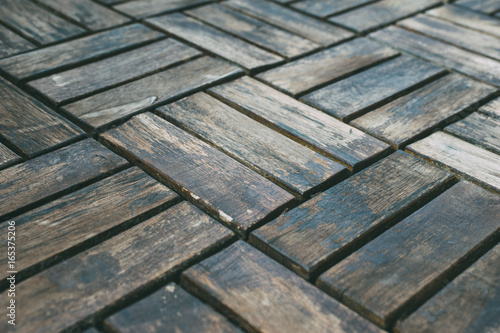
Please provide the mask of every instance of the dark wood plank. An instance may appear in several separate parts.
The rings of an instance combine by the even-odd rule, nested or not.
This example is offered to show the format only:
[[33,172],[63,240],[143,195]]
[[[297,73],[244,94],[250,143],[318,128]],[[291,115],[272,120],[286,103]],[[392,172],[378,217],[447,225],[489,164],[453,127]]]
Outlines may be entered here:
[[434,79],[444,73],[444,69],[419,59],[404,55],[388,61],[382,64],[303,96],[301,100],[322,110],[331,115],[344,121],[349,121],[386,102],[410,90],[416,86]]
[[367,39],[361,38],[333,48],[328,49],[304,58],[299,59],[284,65],[267,71],[257,76],[260,79],[287,93],[294,95],[307,92],[314,88],[345,76],[353,72],[358,71],[392,57],[396,56],[398,52]]
[[404,51],[447,67],[454,70],[495,85],[500,86],[500,62],[469,51],[464,50],[455,46],[432,39],[406,30],[395,26],[392,26],[370,34],[370,37],[394,46]]
[[244,77],[233,82],[212,88],[209,91],[253,118],[301,143],[314,149],[349,166],[352,170],[357,170],[389,151],[388,145],[320,111],[302,103],[249,77]]
[[116,52],[154,40],[164,36],[163,34],[139,24],[134,24],[95,34],[68,42],[0,60],[0,68],[5,72],[18,79],[24,79],[49,72],[103,56],[107,54]]
[[83,136],[84,132],[75,125],[69,122],[49,108],[10,83],[2,78],[0,78],[0,135],[18,149],[18,152],[22,153],[24,157],[31,158],[48,150],[58,147]]
[[454,172],[493,191],[500,192],[500,156],[450,135],[441,132],[437,132],[426,138],[407,147],[409,151],[429,161]]
[[226,249],[194,266],[182,274],[181,280],[183,285],[239,322],[242,327],[251,332],[382,332],[379,328],[365,320],[354,312],[326,295],[316,288],[246,243],[239,241]]
[[266,23],[240,13],[218,4],[211,5],[200,7],[187,11],[186,13],[198,19],[218,28],[228,32],[263,48],[276,53],[288,59],[295,58],[301,55],[320,48],[320,45],[306,39],[283,30]]
[[496,0],[460,0],[456,2],[456,4],[467,8],[482,12],[489,14],[492,14],[497,11],[500,10],[500,3]]
[[127,161],[107,149],[94,140],[88,139],[41,156],[1,171],[0,172],[0,216],[13,213],[26,206],[34,204],[57,194],[69,191],[78,185],[106,175],[127,165]]
[[233,109],[214,98],[201,92],[157,110],[176,125],[191,132],[207,141],[234,158],[265,176],[286,189],[302,196],[315,192],[324,183],[330,183],[346,175],[347,168],[322,156]]
[[13,152],[8,148],[4,145],[0,143],[0,169],[6,168],[7,167],[22,160],[18,155]]
[[291,6],[297,9],[322,18],[342,12],[352,9],[356,7],[365,5],[372,2],[377,0],[337,0],[333,1],[329,0],[301,0],[303,1],[294,2]]
[[500,306],[500,245],[497,245],[463,273],[454,280],[416,312],[396,326],[396,331],[401,333],[420,332],[440,332],[451,331],[459,333],[472,332],[491,332],[500,331],[500,318],[498,310]]
[[364,32],[373,30],[382,26],[387,25],[401,19],[415,14],[441,3],[439,0],[421,0],[417,1],[411,0],[382,0],[330,18],[329,20],[337,24],[350,28],[359,32]]
[[213,1],[214,0],[142,0],[140,1],[134,0],[121,4],[115,5],[114,8],[122,12],[137,18],[143,18],[149,16],[156,15],[168,12],[177,11],[194,6],[199,5]]
[[176,189],[190,200],[202,206],[227,225],[244,236],[247,231],[269,215],[279,211],[288,203],[295,199],[292,195],[234,160],[218,150],[160,118],[149,113],[136,116],[127,123],[100,136],[126,156],[142,164],[146,169],[160,177],[172,187]]
[[36,46],[24,38],[20,36],[8,29],[2,25],[0,25],[0,58],[11,56],[18,53],[30,50],[36,47]]
[[95,0],[98,1],[100,3],[108,5],[112,5],[125,2],[130,0]]
[[406,153],[399,151],[297,207],[255,231],[250,235],[249,242],[300,275],[308,279],[313,278],[316,274],[339,260],[355,247],[362,245],[373,233],[378,231],[402,213],[412,208],[427,197],[444,187],[454,179],[452,174],[436,168]]
[[238,64],[247,70],[251,72],[277,64],[283,61],[282,57],[271,53],[209,26],[197,20],[188,17],[179,13],[172,14],[148,19],[147,22],[158,28],[163,30],[177,37],[233,62]]
[[317,285],[378,324],[384,326],[390,325],[401,313],[407,305],[424,300],[432,291],[441,286],[454,270],[460,269],[460,265],[476,254],[481,246],[487,244],[500,229],[500,197],[470,183],[461,182],[356,252],[318,278]]
[[365,131],[374,136],[392,144],[397,149],[428,133],[434,128],[447,122],[453,117],[482,103],[498,90],[488,85],[477,82],[457,74],[450,74],[436,81],[371,112],[351,122],[351,124]]
[[90,30],[95,31],[105,29],[124,24],[130,21],[130,19],[116,12],[98,4],[90,0],[34,0],[46,6],[56,12],[84,26]]
[[85,333],[99,333],[101,332],[94,328],[90,328],[82,332]]
[[242,332],[224,317],[174,283],[170,283],[153,294],[115,314],[105,320],[103,325],[111,331],[121,333],[133,333],[137,332],[148,333],[219,333]]
[[159,71],[173,65],[183,62],[201,54],[201,52],[185,45],[173,39],[166,39],[125,53],[60,73],[29,82],[29,86],[40,92],[56,104],[64,102],[125,82]]
[[17,31],[25,37],[44,45],[56,42],[82,34],[85,30],[55,15],[49,11],[39,6],[28,0],[2,0],[0,3],[0,20]]
[[269,1],[261,0],[229,0],[222,3],[229,7],[266,22],[272,24],[315,42],[324,46],[330,46],[352,37],[353,33],[343,29],[292,10]]
[[[47,265],[59,260],[63,256],[68,256],[69,251],[88,242],[117,227],[123,227],[139,221],[144,214],[150,211],[157,211],[178,200],[178,196],[171,190],[156,181],[139,169],[134,167],[58,199],[20,216],[11,219],[16,221],[16,232],[22,236],[23,241],[16,244],[16,270],[19,274],[30,275]],[[0,250],[7,252],[7,240],[0,242]],[[6,281],[8,268],[6,267],[0,274],[2,281]],[[0,231],[7,233],[8,224],[4,223],[0,225]]]
[[[183,202],[152,218],[90,249],[16,285],[16,310],[23,314],[22,325],[16,326],[18,333],[30,333],[74,331],[73,327],[78,324],[92,321],[95,314],[109,311],[123,302],[134,297],[134,292],[143,290],[153,283],[167,280],[190,264],[229,241],[233,236],[232,232],[187,202]],[[10,328],[5,319],[0,324],[0,331],[7,332]],[[7,297],[1,299],[2,307],[6,305]]]
[[207,57],[203,57],[170,69],[118,87],[84,99],[65,106],[63,110],[77,118],[86,126],[93,130],[106,126],[113,122],[130,116],[143,110],[182,96],[210,85],[237,75],[243,71],[237,67],[218,59]]
[[478,111],[493,117],[500,118],[500,98],[496,98],[496,99],[488,103],[481,107]]

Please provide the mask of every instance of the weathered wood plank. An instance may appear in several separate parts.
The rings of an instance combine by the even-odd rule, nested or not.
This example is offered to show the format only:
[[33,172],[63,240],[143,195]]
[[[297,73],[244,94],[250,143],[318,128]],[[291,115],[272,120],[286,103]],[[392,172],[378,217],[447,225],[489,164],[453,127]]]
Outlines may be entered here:
[[[76,247],[81,246],[93,238],[100,236],[116,227],[122,227],[141,219],[141,215],[153,210],[159,210],[178,200],[178,196],[171,190],[156,181],[139,169],[134,167],[42,206],[34,210],[11,219],[16,220],[16,232],[22,236],[23,241],[16,244],[16,270],[18,274],[31,275],[45,266],[54,262]],[[2,281],[6,281],[8,268],[5,260],[1,275]],[[7,252],[7,239],[0,243],[0,250]],[[0,227],[0,231],[7,233],[8,224],[4,223]]]
[[91,138],[72,145],[0,171],[0,216],[13,213],[26,206],[34,204],[55,195],[69,191],[78,185],[106,175],[127,165],[127,161],[107,149]]
[[0,169],[2,169],[22,160],[18,155],[13,152],[8,148],[4,145],[0,143]]
[[386,153],[390,149],[388,145],[320,111],[302,103],[249,77],[245,77],[232,82],[212,88],[209,91],[253,118],[301,143],[306,145],[320,152],[345,164],[355,171],[370,163]]
[[272,2],[263,0],[229,0],[222,3],[229,7],[266,22],[272,24],[315,42],[324,46],[330,46],[352,37],[353,33],[343,29],[299,13],[290,9]]
[[406,30],[395,26],[392,26],[370,34],[371,37],[394,46],[406,52],[426,59],[442,65],[457,71],[495,85],[500,86],[500,62],[462,49],[455,46],[432,39]]
[[356,7],[365,5],[371,2],[373,2],[376,0],[337,0],[333,1],[329,0],[301,0],[303,1],[294,2],[291,6],[295,8],[316,16],[322,17],[322,18],[342,12],[352,9]]
[[[92,321],[95,314],[111,309],[132,296],[134,292],[146,288],[155,282],[164,281],[201,257],[221,246],[233,237],[232,232],[188,203],[183,202],[152,218],[90,249],[16,285],[16,310],[23,314],[22,325],[16,326],[19,333],[59,332],[63,330],[72,331],[72,327],[78,324]],[[7,332],[10,328],[5,319],[0,324],[0,331]],[[7,297],[1,299],[2,307],[6,305]]]
[[30,50],[36,47],[36,46],[27,40],[8,29],[2,25],[0,25],[0,58],[2,58],[14,55],[14,54]]
[[82,333],[99,333],[101,332],[94,328],[90,328],[86,330]]
[[489,14],[492,14],[497,11],[500,10],[500,3],[496,0],[461,0],[456,2],[456,4],[467,8],[482,12]]
[[386,102],[410,90],[416,86],[432,80],[444,73],[444,69],[419,59],[404,55],[381,64],[304,96],[300,100],[321,109],[327,113],[344,121],[349,121]]
[[185,129],[206,140],[237,160],[257,171],[286,189],[302,196],[315,192],[324,182],[331,183],[346,175],[347,168],[322,156],[233,109],[214,98],[201,92],[180,101],[157,109],[161,114],[181,128]]
[[218,4],[214,4],[187,11],[186,13],[198,19],[230,33],[270,51],[274,52],[288,59],[293,58],[320,48],[320,45],[306,39],[283,30],[266,23],[240,13]]
[[173,39],[166,39],[125,53],[83,66],[33,81],[27,84],[40,92],[56,104],[68,101],[103,89],[109,87],[162,70],[172,65],[177,64],[190,59],[201,54],[201,52],[185,45]]
[[90,0],[34,0],[46,6],[72,20],[79,23],[92,31],[96,31],[109,28],[127,23],[130,19],[116,12],[98,4]]
[[181,96],[242,73],[238,67],[218,59],[207,57],[203,57],[170,69],[92,96],[65,106],[62,109],[77,118],[85,125],[94,130],[104,127],[115,121],[128,117],[145,109]]
[[487,244],[500,229],[500,197],[468,182],[461,182],[356,252],[318,278],[317,285],[381,326],[388,326],[404,311],[404,307],[411,303],[420,302],[426,298],[427,294],[440,287],[453,272],[469,258],[473,257],[481,246]]
[[10,83],[0,77],[0,135],[18,149],[18,150],[24,157],[31,158],[48,150],[58,147],[83,136],[84,132],[75,125],[69,122],[49,108]]
[[164,36],[162,33],[148,28],[140,24],[130,25],[92,35],[61,44],[37,50],[0,60],[0,68],[5,72],[18,79],[24,79],[42,74],[46,74],[52,71],[93,59],[112,53],[116,52],[154,40]]
[[137,332],[150,333],[221,333],[242,332],[224,317],[202,302],[185,291],[174,283],[170,283],[153,294],[115,314],[111,316],[104,321],[104,326],[113,332],[126,333],[133,333]]
[[478,111],[493,117],[500,118],[500,98],[496,98],[496,99],[492,101],[481,107]]
[[214,0],[134,0],[121,4],[116,5],[113,7],[117,10],[137,18],[143,18],[149,16],[180,10],[194,6],[199,5],[213,1]]
[[489,189],[500,192],[500,156],[462,140],[441,132],[437,132],[426,138],[407,147],[409,151],[430,161],[440,166],[442,166]]
[[365,115],[352,121],[351,124],[365,131],[374,136],[392,144],[397,149],[429,132],[434,128],[448,121],[453,117],[482,103],[498,90],[493,87],[478,82],[454,73],[437,80],[432,83],[396,100]]
[[316,87],[341,78],[353,72],[358,71],[392,57],[396,56],[398,52],[389,48],[367,39],[362,38],[328,49],[304,58],[299,59],[281,66],[267,71],[257,76],[260,79],[287,93],[294,95],[307,92]]
[[359,32],[364,32],[372,30],[382,26],[387,25],[401,19],[415,14],[419,12],[439,4],[442,1],[436,0],[421,0],[417,1],[409,0],[382,0],[330,18],[329,20],[337,24],[350,28]]
[[451,331],[459,333],[472,332],[489,332],[500,331],[500,318],[498,310],[500,306],[500,245],[497,245],[480,259],[454,280],[407,319],[399,323],[396,327],[396,331],[401,333],[420,332],[440,332]]
[[136,116],[126,123],[101,135],[101,137],[125,155],[141,164],[152,173],[156,174],[171,186],[181,192],[190,200],[195,202],[208,210],[227,225],[244,236],[247,231],[269,215],[279,211],[288,203],[295,199],[292,195],[218,150],[162,119],[149,113]]
[[246,243],[239,241],[226,249],[194,266],[182,274],[181,281],[183,285],[239,322],[242,327],[251,332],[370,332],[382,332],[379,328],[365,320],[354,312],[326,295],[316,288]]
[[341,258],[354,247],[358,247],[379,230],[402,213],[411,209],[420,202],[441,189],[453,180],[452,174],[436,168],[404,152],[399,151],[355,175],[251,233],[249,242],[308,280]]
[[279,63],[283,61],[282,57],[271,53],[221,31],[213,28],[201,22],[178,13],[148,19],[147,22],[158,28],[211,52],[233,62],[238,64],[250,72],[265,68]]

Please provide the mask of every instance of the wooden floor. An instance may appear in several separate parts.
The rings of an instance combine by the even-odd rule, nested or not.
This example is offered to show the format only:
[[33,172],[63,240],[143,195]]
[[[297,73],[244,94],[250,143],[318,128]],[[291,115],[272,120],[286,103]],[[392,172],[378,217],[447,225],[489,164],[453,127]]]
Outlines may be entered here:
[[89,333],[214,332],[399,332],[500,333],[500,0],[223,0],[0,0],[0,12],[0,332],[26,333],[81,332]]

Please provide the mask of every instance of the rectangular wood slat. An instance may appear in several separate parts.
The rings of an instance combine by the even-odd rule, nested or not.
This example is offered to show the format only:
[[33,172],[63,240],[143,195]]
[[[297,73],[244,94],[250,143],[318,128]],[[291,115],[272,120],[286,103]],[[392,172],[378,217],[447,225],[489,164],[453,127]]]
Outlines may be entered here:
[[310,284],[241,240],[226,249],[194,266],[183,273],[181,279],[182,285],[236,320],[242,327],[251,332],[273,333],[290,332],[383,332],[379,328],[365,320],[353,311],[332,299]]
[[18,53],[30,50],[36,47],[36,46],[24,38],[20,36],[8,29],[2,25],[0,25],[0,58],[2,58],[14,55]]
[[13,152],[8,148],[4,145],[0,143],[0,169],[2,169],[22,160],[18,155]]
[[500,98],[496,98],[496,99],[488,103],[481,107],[478,111],[493,117],[500,118]]
[[474,257],[482,246],[486,246],[500,230],[500,197],[468,182],[461,182],[453,187],[425,206],[323,274],[317,281],[318,286],[378,324],[387,327],[400,315],[404,313],[406,306],[420,302],[440,286],[469,259]]
[[456,4],[464,7],[470,9],[486,13],[488,14],[492,14],[497,11],[500,10],[500,3],[496,0],[460,0],[456,2]]
[[[134,297],[134,292],[146,289],[154,283],[167,280],[190,264],[226,243],[234,236],[232,232],[187,202],[183,202],[154,217],[90,249],[42,272],[31,278],[16,285],[16,310],[23,314],[22,325],[16,327],[18,333],[30,333],[74,331],[75,325],[92,321],[95,314],[105,312]],[[6,332],[11,328],[5,319],[0,322],[0,331]],[[4,297],[0,302],[2,307],[7,307],[8,298]]]
[[322,18],[342,12],[376,1],[377,0],[337,0],[333,1],[329,0],[301,0],[303,1],[294,2],[291,6],[297,9]]
[[[213,1],[214,0],[142,0],[140,1],[134,0],[119,4],[115,5],[114,8],[119,11],[138,18],[143,18],[149,16],[156,15],[168,12],[176,11],[199,5]],[[115,3],[119,1],[114,1]]]

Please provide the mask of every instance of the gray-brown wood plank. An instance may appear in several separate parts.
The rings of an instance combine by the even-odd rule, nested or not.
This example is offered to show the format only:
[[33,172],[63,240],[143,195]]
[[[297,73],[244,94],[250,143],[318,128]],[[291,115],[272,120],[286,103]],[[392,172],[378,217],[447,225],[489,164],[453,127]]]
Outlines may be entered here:
[[133,0],[121,4],[115,5],[114,8],[119,11],[138,18],[143,18],[149,16],[156,15],[168,12],[181,10],[187,8],[194,6],[199,5],[213,1],[214,0]]
[[482,106],[478,111],[493,117],[500,118],[500,98],[496,98],[496,99]]
[[333,1],[329,0],[301,0],[303,1],[294,2],[291,6],[297,9],[319,17],[325,17],[349,10],[375,1],[377,0],[337,0]]
[[497,11],[500,10],[500,2],[497,0],[460,0],[456,2],[456,4],[470,9],[489,14],[492,14]]
[[13,32],[9,29],[2,25],[0,25],[0,58],[2,58],[14,55],[18,53],[30,50],[36,47],[36,46],[24,38]]
[[18,155],[13,152],[7,147],[4,145],[0,143],[0,169],[2,169],[22,160]]

